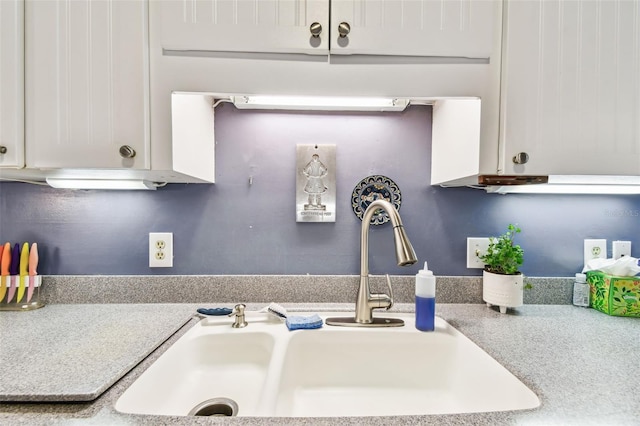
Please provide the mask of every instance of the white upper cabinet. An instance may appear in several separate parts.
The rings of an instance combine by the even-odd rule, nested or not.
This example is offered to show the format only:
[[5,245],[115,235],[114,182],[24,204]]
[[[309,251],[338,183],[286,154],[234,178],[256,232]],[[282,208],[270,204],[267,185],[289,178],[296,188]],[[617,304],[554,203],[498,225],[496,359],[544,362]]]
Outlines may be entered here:
[[24,56],[23,52],[24,38],[24,0],[0,0],[0,167],[7,167],[18,168],[24,166]]
[[[411,98],[421,102],[450,97],[482,99],[481,117],[484,122],[480,137],[498,142],[499,84],[501,45],[502,0],[279,0],[149,0],[149,14],[151,93],[151,131],[154,143],[153,164],[155,156],[155,145],[159,140],[163,146],[172,133],[172,97],[179,93],[203,93],[217,96],[258,94],[279,95],[382,97]],[[497,162],[496,153],[491,156]]]
[[460,57],[489,59],[491,53],[495,22],[494,18],[495,0],[332,0],[152,0],[160,10],[157,23],[160,27],[162,48],[169,51],[190,51],[329,54],[357,54]]
[[158,20],[154,23],[161,28],[161,44],[164,49],[171,51],[204,51],[289,53],[328,54],[329,14],[328,0],[151,0],[159,9]]
[[[632,0],[610,1],[578,1],[544,0],[540,1],[509,1],[504,4],[506,16],[503,45],[501,158],[503,174],[599,174],[640,175],[640,3]],[[527,164],[514,164],[513,157],[522,152],[529,156]]]
[[494,19],[495,0],[457,0],[453,1],[431,0],[339,0],[331,2],[331,54],[358,54],[456,57],[488,59],[492,54],[494,30],[497,23]]
[[31,168],[115,168],[146,169],[150,167],[149,143],[148,2],[136,0],[74,1],[51,0],[27,0],[25,8],[26,66],[25,98],[26,106],[26,165]]

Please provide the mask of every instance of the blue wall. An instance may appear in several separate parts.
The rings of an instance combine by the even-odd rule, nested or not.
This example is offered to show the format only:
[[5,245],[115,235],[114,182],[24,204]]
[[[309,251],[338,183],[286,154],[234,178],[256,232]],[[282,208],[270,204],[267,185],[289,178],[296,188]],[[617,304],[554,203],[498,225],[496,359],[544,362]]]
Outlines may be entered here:
[[[518,240],[526,252],[523,272],[531,276],[571,276],[582,267],[583,238],[607,238],[609,247],[614,239],[631,239],[633,256],[640,254],[640,196],[583,196],[497,195],[466,188],[442,188],[429,186],[431,107],[415,106],[402,113],[369,114],[341,113],[240,112],[230,105],[219,106],[216,118],[216,145],[217,184],[170,185],[156,191],[71,191],[18,183],[0,183],[0,241],[38,241],[41,253],[41,274],[359,274],[360,220],[351,212],[350,197],[354,186],[364,177],[378,173],[392,178],[402,190],[401,217],[420,260],[426,259],[437,275],[479,275],[481,270],[466,268],[466,237],[502,234],[508,223],[517,223],[524,229]],[[333,223],[295,223],[295,149],[299,143],[337,144],[337,221]],[[400,268],[395,263],[391,230],[389,224],[372,228],[370,239],[370,267],[372,273],[415,274],[420,265]],[[174,268],[148,268],[148,232],[174,232]],[[252,174],[253,186],[247,183]]]

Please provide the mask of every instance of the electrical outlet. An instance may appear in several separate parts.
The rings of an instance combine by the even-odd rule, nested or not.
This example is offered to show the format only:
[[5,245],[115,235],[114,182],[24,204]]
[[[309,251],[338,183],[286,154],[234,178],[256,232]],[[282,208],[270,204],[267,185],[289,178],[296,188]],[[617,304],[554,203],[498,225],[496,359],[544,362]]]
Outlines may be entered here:
[[584,262],[585,266],[588,262],[588,261],[596,258],[607,258],[607,248],[606,250],[607,240],[605,239],[584,239]]
[[624,256],[631,256],[631,241],[612,241],[612,255],[613,259],[618,259]]
[[173,267],[173,233],[149,233],[149,267]]
[[484,268],[485,263],[477,256],[485,254],[490,242],[489,238],[467,237],[467,268]]

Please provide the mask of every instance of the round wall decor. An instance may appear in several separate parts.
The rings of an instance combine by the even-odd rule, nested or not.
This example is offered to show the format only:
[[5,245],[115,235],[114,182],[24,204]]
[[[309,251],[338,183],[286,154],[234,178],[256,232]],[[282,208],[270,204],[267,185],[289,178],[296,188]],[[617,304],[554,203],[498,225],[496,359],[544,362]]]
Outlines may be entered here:
[[[352,208],[357,217],[362,220],[367,207],[375,200],[382,199],[387,201],[394,205],[397,211],[401,205],[401,193],[399,188],[395,182],[388,177],[381,175],[372,175],[361,180],[356,186],[353,191],[351,200],[352,202]],[[382,225],[390,220],[388,215],[383,209],[378,209],[374,214],[371,220],[371,225]]]

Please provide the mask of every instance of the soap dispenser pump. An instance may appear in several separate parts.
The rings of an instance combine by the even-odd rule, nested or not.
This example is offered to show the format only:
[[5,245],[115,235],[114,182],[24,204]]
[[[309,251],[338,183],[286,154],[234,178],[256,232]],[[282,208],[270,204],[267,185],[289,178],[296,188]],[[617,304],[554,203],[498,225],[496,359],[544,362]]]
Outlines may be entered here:
[[433,331],[435,327],[435,277],[429,269],[426,261],[424,261],[424,268],[420,270],[416,276],[416,281],[415,296],[416,302],[415,306],[416,328],[421,331]]

